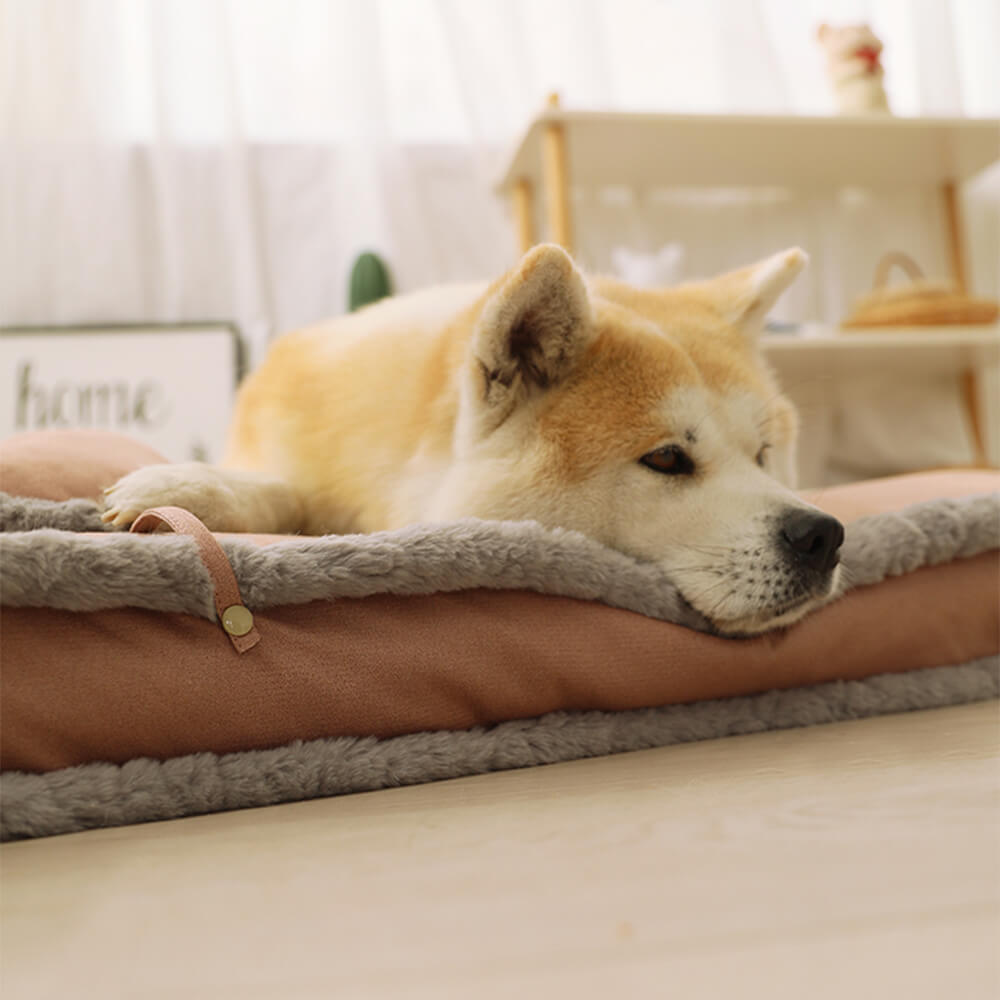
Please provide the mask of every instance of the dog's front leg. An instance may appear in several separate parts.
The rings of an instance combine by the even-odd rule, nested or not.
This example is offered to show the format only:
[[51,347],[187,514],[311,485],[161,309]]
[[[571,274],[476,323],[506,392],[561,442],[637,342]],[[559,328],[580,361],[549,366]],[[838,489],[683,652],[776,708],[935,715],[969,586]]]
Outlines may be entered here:
[[280,480],[245,471],[225,469],[195,462],[145,466],[125,476],[105,491],[102,519],[117,528],[126,528],[145,510],[151,507],[173,505],[187,509],[214,531],[270,533],[294,533],[303,530],[305,520],[302,502],[294,488]]

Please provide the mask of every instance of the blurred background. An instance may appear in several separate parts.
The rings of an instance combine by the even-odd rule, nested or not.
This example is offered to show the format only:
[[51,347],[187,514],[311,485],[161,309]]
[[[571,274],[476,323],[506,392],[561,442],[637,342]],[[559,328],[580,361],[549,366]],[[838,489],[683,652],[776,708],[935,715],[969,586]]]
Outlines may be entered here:
[[[566,109],[724,114],[829,115],[837,110],[817,30],[819,23],[867,22],[885,45],[882,60],[890,108],[898,117],[986,117],[1000,114],[1000,4],[991,0],[364,0],[0,0],[0,326],[15,328],[227,323],[239,331],[245,365],[254,366],[277,333],[345,311],[351,268],[363,250],[379,255],[397,292],[439,282],[496,277],[519,253],[509,203],[495,189],[519,138],[555,91]],[[940,192],[910,188],[902,162],[898,190],[711,189],[617,185],[572,187],[577,257],[590,269],[646,274],[661,262],[668,280],[707,275],[797,243],[811,252],[812,266],[780,306],[779,321],[836,323],[871,282],[883,252],[904,248],[930,276],[949,272]],[[997,297],[1000,176],[994,163],[960,190],[970,289]],[[22,341],[6,353],[3,394],[21,407],[0,431],[57,424],[52,404],[44,411],[40,361],[26,369]],[[81,334],[58,349],[70,369],[101,353]],[[913,463],[969,459],[954,436]],[[213,427],[185,449],[215,458],[220,432]],[[197,369],[199,354],[185,342],[180,368]],[[859,471],[881,471],[879,455]]]

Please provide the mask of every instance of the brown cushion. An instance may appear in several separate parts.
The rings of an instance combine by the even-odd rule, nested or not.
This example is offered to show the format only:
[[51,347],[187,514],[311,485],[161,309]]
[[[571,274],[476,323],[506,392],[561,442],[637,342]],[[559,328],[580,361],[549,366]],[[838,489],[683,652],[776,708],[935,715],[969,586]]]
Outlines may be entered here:
[[35,497],[56,501],[74,498],[96,498],[106,486],[113,484],[118,478],[144,465],[165,462],[164,458],[152,448],[124,435],[111,432],[79,430],[29,432],[12,436],[0,442],[0,490],[14,496]]
[[95,760],[122,762],[140,755],[163,759],[202,750],[222,752],[282,745],[292,740],[341,735],[389,736],[431,729],[453,729],[539,715],[555,709],[624,709],[721,697],[967,661],[996,652],[1000,624],[997,555],[993,553],[915,572],[858,590],[786,631],[750,640],[725,640],[596,603],[516,591],[472,591],[416,597],[386,595],[265,610],[255,614],[262,641],[247,654],[237,655],[219,626],[199,618],[129,608],[85,614],[45,609],[6,609],[0,618],[4,665],[0,741],[3,768],[42,771]]
[[1000,473],[994,470],[974,469],[956,469],[907,474],[811,490],[801,491],[806,499],[846,522],[862,517],[887,511],[900,510],[909,505],[942,497],[958,497],[989,493],[1000,490]]
[[[415,597],[383,595],[261,610],[255,614],[262,642],[239,656],[217,624],[195,617],[133,609],[77,613],[46,609],[4,609],[0,621],[3,697],[0,703],[0,760],[4,769],[43,771],[98,760],[122,762],[142,755],[163,759],[202,750],[225,752],[283,745],[297,739],[344,735],[389,736],[430,729],[452,729],[536,716],[555,709],[623,709],[692,701],[962,662],[997,652],[1000,632],[1000,565],[997,552],[923,569],[856,591],[787,630],[748,640],[721,639],[596,603],[516,591],[479,590]],[[996,473],[964,472],[908,476],[821,491],[811,499],[846,519],[937,496],[961,496],[999,488]],[[69,495],[50,477],[45,496]],[[151,460],[146,449],[128,454],[137,466]],[[75,486],[85,482],[85,471],[76,470]]]

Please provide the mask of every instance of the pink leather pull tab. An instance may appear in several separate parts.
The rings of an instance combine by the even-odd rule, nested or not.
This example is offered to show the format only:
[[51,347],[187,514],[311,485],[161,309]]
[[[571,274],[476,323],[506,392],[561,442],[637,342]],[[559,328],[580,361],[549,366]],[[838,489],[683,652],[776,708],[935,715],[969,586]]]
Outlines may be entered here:
[[237,651],[242,654],[260,642],[260,635],[253,622],[253,615],[243,604],[234,573],[225,554],[212,534],[200,520],[187,510],[173,505],[147,509],[133,523],[129,531],[139,533],[152,532],[161,527],[192,537],[197,543],[200,557],[210,576],[214,589],[214,601],[219,621]]

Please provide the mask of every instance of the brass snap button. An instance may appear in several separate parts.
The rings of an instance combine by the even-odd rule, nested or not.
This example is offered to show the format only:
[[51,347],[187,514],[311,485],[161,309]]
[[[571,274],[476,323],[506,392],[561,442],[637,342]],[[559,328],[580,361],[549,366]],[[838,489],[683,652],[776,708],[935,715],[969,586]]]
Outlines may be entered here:
[[254,626],[253,614],[244,605],[232,605],[224,610],[221,619],[223,627],[228,634],[237,637],[245,636]]

